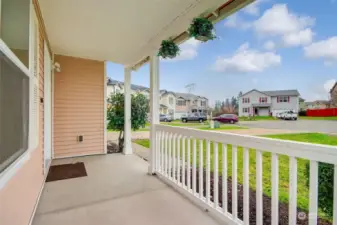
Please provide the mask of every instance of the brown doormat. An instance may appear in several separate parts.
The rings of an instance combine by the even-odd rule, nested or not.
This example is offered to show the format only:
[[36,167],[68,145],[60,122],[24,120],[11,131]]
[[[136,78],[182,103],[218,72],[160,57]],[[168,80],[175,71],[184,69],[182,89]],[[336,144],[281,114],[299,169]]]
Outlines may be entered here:
[[84,163],[82,162],[78,162],[74,164],[67,164],[51,166],[47,177],[46,182],[48,182],[60,180],[70,179],[72,178],[83,177],[87,176],[87,174]]

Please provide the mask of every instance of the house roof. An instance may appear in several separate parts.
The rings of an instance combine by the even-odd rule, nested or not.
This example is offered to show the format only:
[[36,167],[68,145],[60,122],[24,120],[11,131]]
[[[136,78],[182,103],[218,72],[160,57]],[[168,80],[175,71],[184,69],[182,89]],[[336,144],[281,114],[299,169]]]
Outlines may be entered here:
[[196,95],[189,93],[185,93],[175,92],[176,97],[180,97],[186,100],[193,100],[201,98],[208,99],[205,97]]
[[337,89],[337,80],[332,88],[331,87],[330,93],[332,93],[332,92],[336,87]]
[[282,90],[266,91],[260,91],[256,89],[253,89],[243,94],[242,96],[246,95],[251,92],[254,91],[260,92],[261,93],[272,97],[277,96],[298,96],[300,95],[298,91],[299,90]]
[[[136,91],[140,90],[139,91],[147,90],[149,88],[139,85],[137,85],[131,84],[131,89]],[[119,84],[124,85],[124,82],[119,81],[111,79],[108,79],[107,84],[108,85],[117,85]]]
[[168,108],[166,105],[162,104],[160,104],[160,108]]

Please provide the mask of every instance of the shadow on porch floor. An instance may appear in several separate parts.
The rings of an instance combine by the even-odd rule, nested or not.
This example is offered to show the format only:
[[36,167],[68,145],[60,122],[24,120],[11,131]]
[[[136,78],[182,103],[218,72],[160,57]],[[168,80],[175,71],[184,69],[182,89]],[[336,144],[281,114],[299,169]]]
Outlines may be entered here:
[[177,193],[172,189],[155,177],[147,175],[147,171],[148,163],[134,155],[126,156],[118,154],[72,158],[53,161],[53,165],[60,164],[78,162],[84,162],[87,170],[88,176],[79,178],[50,182],[46,183],[41,198],[33,223],[33,225],[72,225],[76,224],[87,225],[97,224],[102,225],[114,224],[123,225],[131,225],[135,224],[144,225],[176,225],[191,224],[198,225],[204,224],[213,225],[218,224],[204,212]]

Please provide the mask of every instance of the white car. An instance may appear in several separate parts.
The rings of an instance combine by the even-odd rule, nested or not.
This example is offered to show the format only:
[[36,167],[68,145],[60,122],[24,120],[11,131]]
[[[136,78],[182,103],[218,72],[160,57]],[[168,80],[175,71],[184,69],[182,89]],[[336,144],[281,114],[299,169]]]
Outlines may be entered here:
[[298,116],[299,115],[295,112],[290,110],[291,111],[287,111],[282,114],[282,119],[289,120],[297,120]]

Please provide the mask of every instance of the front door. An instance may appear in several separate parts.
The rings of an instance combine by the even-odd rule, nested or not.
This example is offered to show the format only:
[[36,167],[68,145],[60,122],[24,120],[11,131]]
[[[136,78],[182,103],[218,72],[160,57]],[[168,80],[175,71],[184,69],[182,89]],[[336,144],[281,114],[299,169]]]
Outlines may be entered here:
[[258,112],[258,108],[254,108],[254,115],[258,116],[259,115]]
[[49,52],[46,44],[45,42],[44,51],[44,170],[45,174],[46,174],[50,164],[52,157],[52,99],[51,95],[52,91],[51,66],[51,60]]

